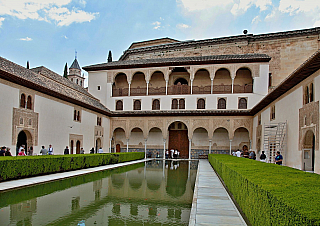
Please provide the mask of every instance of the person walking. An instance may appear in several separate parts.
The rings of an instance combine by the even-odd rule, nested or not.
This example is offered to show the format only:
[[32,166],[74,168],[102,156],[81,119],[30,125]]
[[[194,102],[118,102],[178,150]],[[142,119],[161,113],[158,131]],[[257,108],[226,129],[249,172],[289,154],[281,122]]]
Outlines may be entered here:
[[40,154],[45,155],[47,155],[48,151],[49,150],[45,149],[45,146],[42,146],[42,149],[40,150]]
[[262,162],[266,162],[266,158],[265,151],[262,151],[262,154],[260,156],[260,161]]
[[278,165],[282,165],[283,159],[283,157],[280,153],[280,151],[277,151],[275,159],[275,163]]
[[69,153],[69,149],[67,145],[66,148],[64,150],[64,155],[68,155]]
[[53,155],[53,148],[51,144],[50,144],[48,149],[48,153],[49,155]]

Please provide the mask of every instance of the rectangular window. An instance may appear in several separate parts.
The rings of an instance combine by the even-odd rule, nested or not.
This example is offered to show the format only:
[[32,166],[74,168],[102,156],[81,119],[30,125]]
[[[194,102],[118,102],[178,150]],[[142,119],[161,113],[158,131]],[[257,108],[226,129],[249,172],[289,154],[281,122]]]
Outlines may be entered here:
[[97,86],[97,89],[100,90],[100,86]]

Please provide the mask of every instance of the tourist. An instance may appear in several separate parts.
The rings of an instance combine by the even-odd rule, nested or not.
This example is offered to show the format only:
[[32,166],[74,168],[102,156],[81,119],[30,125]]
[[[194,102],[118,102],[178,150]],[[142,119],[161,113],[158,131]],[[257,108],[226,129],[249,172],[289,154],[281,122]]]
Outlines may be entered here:
[[21,149],[21,150],[18,154],[18,156],[26,156],[25,151],[25,149]]
[[260,156],[260,161],[262,162],[266,162],[266,158],[265,151],[262,151],[262,154]]
[[91,151],[90,149],[90,154],[94,154],[94,147],[92,147]]
[[0,155],[1,156],[5,156],[6,148],[4,145],[2,148],[1,146]]
[[67,145],[66,148],[64,150],[64,155],[68,155],[69,153],[69,149]]
[[152,156],[152,155],[151,151],[148,151],[148,153],[147,158],[151,158]]
[[231,155],[236,157],[237,155],[235,151],[234,151],[231,153],[233,154]]
[[255,160],[256,159],[256,155],[254,151],[251,150],[249,155],[249,159]]
[[170,150],[171,158],[172,159],[173,159],[174,151],[174,149],[172,149]]
[[280,153],[280,151],[277,151],[275,159],[275,163],[278,165],[282,165],[283,159],[283,157]]
[[45,146],[42,146],[42,149],[40,150],[40,154],[45,155],[47,155],[48,151],[49,150],[45,149]]
[[84,149],[82,148],[81,147],[80,154],[84,154]]
[[174,152],[174,157],[176,160],[178,156],[178,152],[177,148]]
[[101,146],[98,151],[98,153],[103,153],[103,150]]
[[26,153],[30,156],[34,155],[33,154],[33,147],[31,145],[28,150],[28,153]]
[[165,153],[165,158],[168,159],[169,157],[169,151],[167,149]]
[[25,145],[23,143],[19,148],[18,153],[20,153],[22,149],[25,149]]
[[156,158],[160,158],[159,152],[156,153]]
[[5,156],[12,156],[11,151],[10,153],[10,148],[8,146],[5,153]]
[[49,155],[53,155],[53,148],[51,144],[50,144],[48,149],[48,153]]
[[238,157],[241,157],[241,151],[238,149],[236,153],[237,158]]

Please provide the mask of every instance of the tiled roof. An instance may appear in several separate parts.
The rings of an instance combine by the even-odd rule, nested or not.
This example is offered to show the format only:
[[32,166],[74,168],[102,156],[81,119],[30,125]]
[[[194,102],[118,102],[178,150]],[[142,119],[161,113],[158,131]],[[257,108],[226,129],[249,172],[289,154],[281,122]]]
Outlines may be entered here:
[[62,84],[70,87],[82,93],[91,97],[92,98],[94,98],[86,89],[69,80],[58,74],[43,66],[38,67],[29,69],[36,73],[39,73]]
[[208,56],[186,57],[165,58],[149,59],[132,60],[122,61],[114,61],[112,62],[93,65],[83,67],[84,70],[89,71],[112,69],[134,68],[141,67],[167,66],[189,65],[202,64],[232,63],[253,62],[269,62],[271,59],[271,57],[265,54],[239,54],[235,55],[214,55]]
[[81,70],[81,68],[76,58],[75,59],[69,69],[77,69]]
[[126,60],[130,54],[140,54],[150,52],[164,51],[168,50],[179,49],[204,46],[220,44],[247,41],[261,41],[266,40],[286,38],[302,36],[320,34],[320,26],[315,28],[289,31],[272,33],[263,34],[255,35],[251,34],[225,37],[209,39],[201,40],[181,41],[181,42],[165,44],[154,46],[144,47],[132,49],[127,49],[120,58],[119,61]]
[[[77,89],[72,85],[69,86],[69,82],[59,79],[57,74],[53,74],[49,69],[40,68],[31,70],[25,68],[1,57],[0,58],[0,78],[10,81],[49,95],[70,102],[99,112],[108,115],[110,114],[110,111],[94,97],[84,90]],[[42,73],[46,72],[46,76],[39,73],[35,73],[33,70],[38,70],[42,71]]]

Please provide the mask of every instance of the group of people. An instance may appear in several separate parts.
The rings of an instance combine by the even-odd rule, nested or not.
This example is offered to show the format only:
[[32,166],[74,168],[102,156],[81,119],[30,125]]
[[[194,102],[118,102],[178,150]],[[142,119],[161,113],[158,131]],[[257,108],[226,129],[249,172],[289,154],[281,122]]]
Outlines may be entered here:
[[[21,145],[18,150],[18,152],[17,156],[32,156],[33,154],[33,147],[31,146],[27,149],[27,153],[26,150],[25,145]],[[52,155],[54,154],[54,150],[52,145],[50,144],[48,148],[46,150],[45,146],[42,146],[40,152],[41,155]],[[11,152],[9,147],[3,146],[0,151],[0,156],[12,156]],[[63,152],[65,156],[66,155],[70,154],[70,151],[68,146],[67,145]],[[98,151],[98,153],[103,153],[103,150],[101,146]],[[80,154],[84,154],[85,152],[83,148],[80,149]],[[94,154],[94,147],[90,150],[90,154]]]
[[[241,157],[248,158],[254,160],[256,160],[256,155],[254,151],[250,151],[250,152],[246,150],[242,151],[238,150],[233,152],[232,155],[237,157]],[[281,155],[279,151],[277,151],[275,159],[275,163],[278,165],[282,165],[283,160],[283,156]],[[262,151],[261,155],[260,156],[260,161],[265,162],[266,162],[267,158],[265,152],[266,151]]]
[[171,158],[172,159],[176,159],[180,157],[180,152],[176,149],[177,150],[171,149],[170,152],[170,154],[168,150],[166,150],[165,154],[165,158],[167,159]]
[[1,146],[0,155],[1,156],[12,156],[11,151],[10,153],[10,148],[8,147],[3,146],[2,148]]

